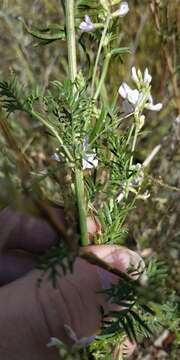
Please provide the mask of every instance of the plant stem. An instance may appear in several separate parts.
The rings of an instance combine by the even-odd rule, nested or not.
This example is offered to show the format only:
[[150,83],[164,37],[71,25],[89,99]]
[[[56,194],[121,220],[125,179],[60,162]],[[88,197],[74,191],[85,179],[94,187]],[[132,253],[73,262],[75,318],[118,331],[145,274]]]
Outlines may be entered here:
[[74,15],[74,0],[66,0],[66,27],[67,37],[68,57],[69,73],[70,79],[73,83],[74,82],[77,72],[76,53],[75,34]]
[[77,202],[79,215],[79,219],[81,234],[81,245],[83,246],[87,246],[88,244],[88,237],[86,215],[85,205],[84,207],[85,202],[84,197],[85,199],[84,189],[83,174],[82,170],[76,168],[75,171],[75,189],[77,198]]
[[126,144],[127,145],[128,145],[131,139],[134,128],[135,124],[134,126],[134,122],[131,126],[128,137]]
[[92,98],[93,96],[93,95],[95,83],[96,76],[98,64],[99,62],[101,52],[105,38],[108,28],[111,17],[110,14],[107,17],[106,22],[104,26],[104,30],[103,30],[99,46],[96,59],[94,69],[92,80],[91,93]]
[[94,97],[95,101],[97,99],[101,90],[101,89],[106,77],[109,65],[109,64],[111,57],[111,53],[108,53],[106,56],[104,63],[104,64],[100,80],[96,91]]
[[[74,0],[66,0],[65,4],[66,6],[66,26],[67,38],[68,56],[69,74],[71,82],[74,82],[77,73],[76,52],[75,36],[74,15]],[[80,229],[81,237],[81,244],[84,246],[88,245],[87,219],[85,206],[84,185],[83,176],[83,172],[81,169],[75,168],[75,188],[79,218]]]
[[130,160],[130,168],[133,162],[133,158],[134,154],[133,155],[135,148],[136,144],[139,131],[139,127],[138,124],[135,124],[135,131],[133,139],[132,147],[131,152],[132,150],[132,154]]

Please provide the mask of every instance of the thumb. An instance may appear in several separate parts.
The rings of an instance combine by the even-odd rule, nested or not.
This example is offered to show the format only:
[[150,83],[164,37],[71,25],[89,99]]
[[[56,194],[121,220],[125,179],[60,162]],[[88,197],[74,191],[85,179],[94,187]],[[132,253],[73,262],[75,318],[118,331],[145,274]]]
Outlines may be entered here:
[[[105,288],[109,288],[111,284],[119,280],[119,277],[107,271],[96,265],[92,265],[82,258],[77,258],[74,265],[74,269],[73,273],[67,273],[65,276],[58,279],[58,288],[60,291],[63,299],[66,299],[65,305],[68,315],[63,321],[64,323],[61,334],[69,328],[76,335],[73,340],[71,335],[68,342],[67,339],[68,332],[65,337],[61,337],[66,343],[71,342],[76,338],[78,342],[83,339],[96,334],[99,333],[102,319],[100,309],[102,306],[106,314],[110,311],[111,305],[107,303],[107,296],[101,291]],[[134,265],[136,269],[141,261],[140,256],[134,252],[124,247],[114,246],[102,246],[89,246],[82,249],[84,253],[92,253],[100,259],[123,272],[127,272],[128,268]],[[58,311],[62,318],[62,299],[58,299]],[[45,290],[52,293],[52,288]],[[46,304],[46,308],[50,308],[47,304]],[[57,334],[56,329],[53,334]]]

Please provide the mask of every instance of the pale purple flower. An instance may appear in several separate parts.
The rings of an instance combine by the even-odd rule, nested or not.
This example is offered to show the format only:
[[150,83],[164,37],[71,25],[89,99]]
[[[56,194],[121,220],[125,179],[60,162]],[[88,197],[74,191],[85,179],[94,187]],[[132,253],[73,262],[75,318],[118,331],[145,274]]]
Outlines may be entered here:
[[81,22],[81,24],[79,26],[80,29],[85,32],[89,32],[94,30],[95,29],[95,25],[94,24],[91,20],[91,18],[87,15],[85,15],[85,21]]
[[76,349],[80,349],[84,348],[84,349],[93,341],[95,337],[93,336],[92,336],[85,338],[80,338],[79,340],[75,332],[70,326],[65,324],[64,327],[67,334],[70,339],[74,341],[74,343],[73,348]]
[[83,170],[87,169],[91,169],[98,166],[98,160],[96,156],[96,152],[94,148],[91,153],[89,153],[87,152],[88,146],[88,141],[87,137],[85,137],[83,143],[83,155],[82,164]]
[[121,2],[118,13],[119,16],[122,17],[126,15],[129,11],[129,6],[127,2],[126,1],[122,1],[124,2]]
[[120,95],[123,99],[127,99],[129,103],[135,106],[136,106],[139,101],[141,97],[141,96],[140,92],[136,89],[132,89],[126,84],[128,83],[123,82],[119,88],[119,93]]
[[[120,85],[119,90],[119,92],[120,96],[124,99],[123,106],[125,108],[129,111],[127,113],[133,112],[131,107],[133,107],[135,111],[135,109],[140,103],[143,99],[144,96],[143,91],[140,91],[136,89],[132,89],[124,82]],[[152,97],[150,94],[149,98],[144,106],[147,109],[154,111],[159,111],[162,109],[162,105],[161,103],[155,104],[154,105]],[[147,71],[143,79],[146,79],[146,81],[151,81],[151,77]],[[133,75],[133,77],[135,80],[137,73],[134,72]],[[128,103],[130,104],[129,109],[128,107]]]

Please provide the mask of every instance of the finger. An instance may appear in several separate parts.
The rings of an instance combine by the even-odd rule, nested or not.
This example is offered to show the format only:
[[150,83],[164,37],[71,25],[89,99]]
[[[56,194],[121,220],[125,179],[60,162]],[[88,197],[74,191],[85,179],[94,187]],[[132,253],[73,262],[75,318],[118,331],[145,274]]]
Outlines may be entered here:
[[[14,211],[9,208],[7,208],[0,212],[0,229],[1,249],[5,250],[8,249],[22,249],[36,254],[44,251],[57,242],[59,238],[58,234],[55,231],[48,222],[43,219],[34,217],[31,215]],[[99,234],[101,230],[99,221],[96,217],[92,217],[88,216],[87,221],[88,233],[90,241],[92,241],[94,233]],[[61,220],[64,221],[64,213],[62,208],[57,208],[56,212]]]
[[[59,324],[57,320],[61,316],[60,311],[64,313],[63,323],[73,330],[78,340],[97,334],[101,326],[101,316],[100,309],[102,306],[106,314],[111,310],[111,304],[107,303],[107,297],[102,291],[104,288],[104,280],[101,275],[104,270],[95,265],[92,265],[86,261],[78,257],[75,263],[73,274],[68,273],[65,277],[58,278],[58,289],[60,293],[60,297],[63,308],[63,312],[59,307],[59,298],[51,293],[51,294],[54,299],[54,308],[57,312],[53,319],[49,315],[49,321],[54,328],[55,334],[58,334],[58,328]],[[112,246],[91,246],[90,249],[98,256],[105,261],[109,262],[113,267],[115,266],[122,271],[126,271],[131,263],[137,265],[141,259],[138,254],[124,247]],[[51,292],[51,283],[45,282],[40,294],[44,309],[49,307],[48,299],[46,294]],[[109,288],[117,277],[105,270],[105,278],[108,273],[108,286]],[[62,339],[67,342],[67,334],[64,328],[61,328]],[[68,340],[72,343],[72,339]]]
[[[133,279],[137,279],[142,272],[144,271],[145,265],[144,261],[142,259],[139,254],[127,248],[122,246],[112,245],[105,245],[95,246],[90,246],[81,248],[83,252],[88,253],[92,253],[102,260],[103,260],[110,264],[112,268],[117,269],[122,272],[129,272],[129,276],[133,278]],[[119,280],[119,277],[101,268],[100,267],[98,271],[101,278],[103,288],[109,288],[111,283]]]
[[[0,230],[1,248],[6,249],[22,249],[31,252],[36,253],[40,253],[44,251],[54,244],[58,239],[58,235],[50,225],[43,219],[34,217],[31,215],[14,211],[9,208],[7,208],[0,212]],[[63,216],[61,208],[56,210],[61,218]]]
[[[96,334],[100,331],[101,323],[101,319],[100,306],[106,307],[106,297],[101,292],[102,289],[101,280],[98,273],[98,266],[89,264],[85,259],[77,258],[74,267],[74,272],[58,278],[58,287],[54,289],[47,276],[44,280],[40,288],[37,287],[37,280],[40,274],[37,270],[31,272],[26,276],[8,285],[1,288],[0,297],[0,324],[2,335],[0,339],[0,358],[18,360],[26,353],[26,360],[39,358],[54,359],[53,348],[47,348],[46,345],[49,341],[51,337],[55,337],[70,345],[77,343],[82,343],[83,339]],[[104,247],[103,252],[99,247],[93,250],[97,253],[105,260],[109,261],[113,266],[114,257],[119,259],[118,266],[122,267],[121,260],[124,268],[124,257],[128,253],[124,249],[116,247],[117,254],[114,253],[115,249],[110,247]],[[17,321],[20,331],[16,331]],[[6,308],[6,315],[2,310]],[[74,339],[70,334],[75,334]],[[73,330],[68,332],[67,329]],[[14,333],[17,334],[15,338]],[[112,258],[109,257],[113,254]]]
[[16,252],[12,251],[7,253],[0,256],[0,286],[7,284],[23,276],[33,269],[34,269],[36,265],[36,261],[34,257],[33,256],[29,254],[16,251]]
[[[3,249],[2,255],[0,258],[0,286],[7,284],[15,280],[24,275],[38,264],[37,263],[33,255],[27,253],[27,251],[36,254],[46,250],[56,242],[58,238],[57,234],[54,231],[45,221],[33,217],[29,215],[15,212],[8,208],[0,213],[1,245]],[[92,241],[93,233],[99,231],[99,223],[96,218],[88,217],[87,222],[89,236]],[[25,250],[25,252],[17,252],[17,249]],[[62,211],[59,211],[59,216],[63,217]],[[2,239],[5,244],[2,244]]]

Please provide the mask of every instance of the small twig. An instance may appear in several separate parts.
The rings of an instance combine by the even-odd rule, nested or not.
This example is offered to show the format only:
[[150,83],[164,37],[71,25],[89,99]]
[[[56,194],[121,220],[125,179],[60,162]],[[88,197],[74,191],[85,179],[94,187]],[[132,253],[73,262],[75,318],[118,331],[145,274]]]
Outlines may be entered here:
[[[128,275],[127,273],[123,272],[118,269],[113,267],[108,263],[104,261],[91,252],[86,252],[82,249],[81,248],[79,255],[79,256],[87,261],[92,264],[100,267],[108,271],[124,280],[128,282],[138,282],[138,280],[133,278],[134,277],[130,276],[131,274]],[[139,275],[143,273],[143,271],[142,271],[135,273]]]
[[162,147],[162,145],[160,144],[156,146],[151,152],[145,160],[144,159],[143,166],[144,168],[148,166],[160,150]]

